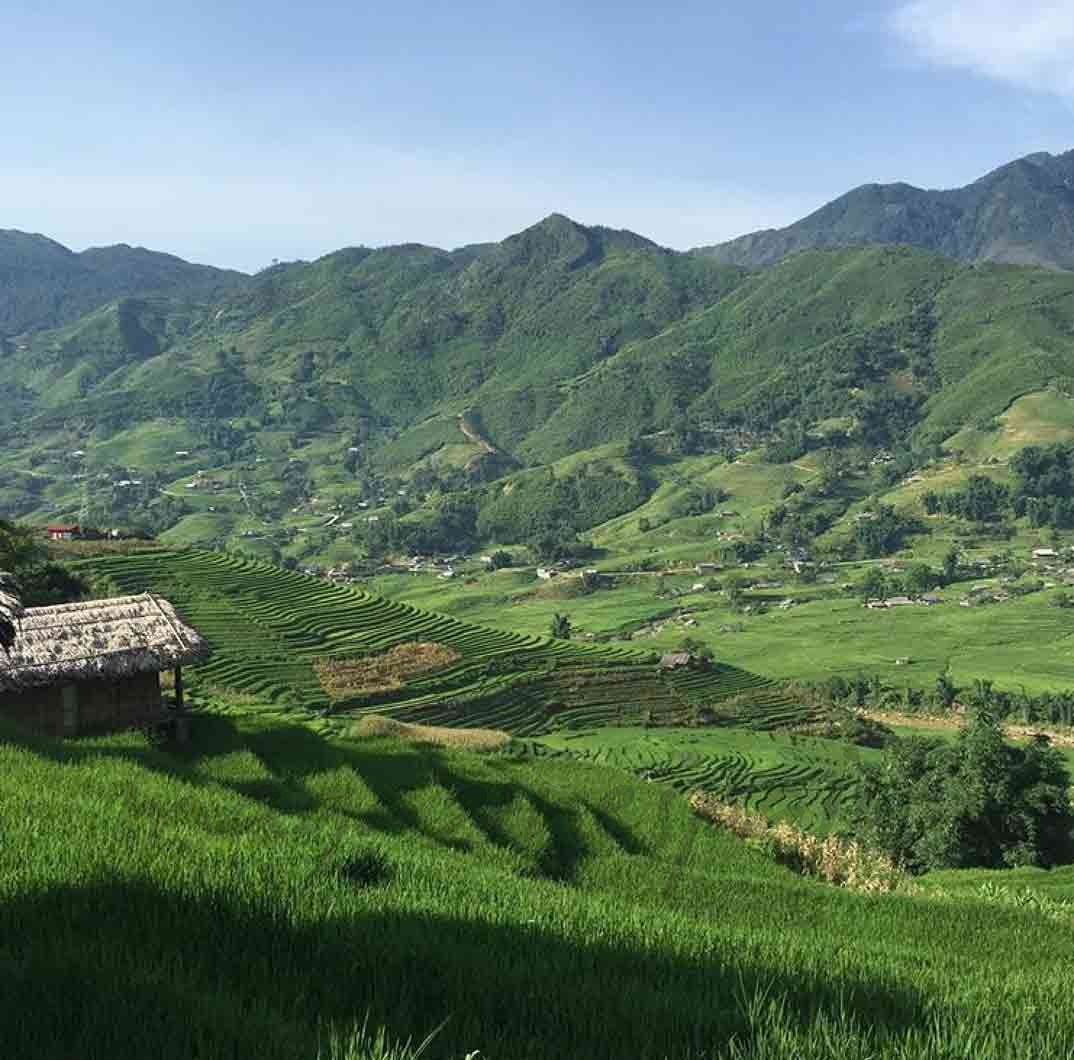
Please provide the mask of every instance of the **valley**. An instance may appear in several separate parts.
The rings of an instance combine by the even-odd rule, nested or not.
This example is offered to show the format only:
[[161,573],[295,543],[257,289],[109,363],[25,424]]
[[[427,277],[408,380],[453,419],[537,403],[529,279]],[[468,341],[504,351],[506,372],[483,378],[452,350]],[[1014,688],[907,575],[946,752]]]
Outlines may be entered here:
[[[75,253],[44,237],[0,230],[0,961],[5,1044],[16,1057],[139,1056],[300,1060],[613,1060],[1016,1060],[1074,1056],[1068,997],[1074,894],[1074,241],[1068,239],[1070,155],[1038,154],[949,193],[869,184],[789,227],[687,252],[556,213],[502,241],[446,250],[420,244],[349,248],[244,275],[124,245]],[[67,623],[33,624],[52,605]]]

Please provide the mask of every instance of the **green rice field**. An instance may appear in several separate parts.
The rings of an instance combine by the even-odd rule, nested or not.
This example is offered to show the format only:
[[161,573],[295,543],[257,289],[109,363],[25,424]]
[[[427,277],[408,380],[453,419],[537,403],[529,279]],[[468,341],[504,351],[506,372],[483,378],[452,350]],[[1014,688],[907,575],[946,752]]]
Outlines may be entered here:
[[[192,689],[243,692],[279,709],[316,713],[326,727],[371,711],[411,722],[501,729],[518,736],[610,723],[649,721],[686,723],[701,708],[723,708],[727,720],[764,721],[769,712],[793,710],[778,690],[756,674],[718,663],[705,672],[660,673],[654,654],[627,647],[589,645],[493,629],[234,556],[196,550],[106,556],[85,561],[81,569],[125,592],[156,591],[171,600],[213,646],[213,658],[193,672]],[[402,643],[423,641],[444,644],[460,654],[456,665],[405,684],[400,690],[370,699],[329,703],[312,666],[317,659],[361,657]]]
[[[1031,907],[991,902],[980,888],[993,874],[961,874],[959,892],[941,878],[943,894],[863,896],[798,877],[759,851],[694,817],[673,788],[632,779],[600,764],[467,754],[379,739],[331,739],[293,720],[237,710],[196,717],[190,746],[173,752],[150,746],[137,734],[56,744],[0,732],[0,1013],[5,1057],[63,1060],[231,1058],[389,1060],[436,1029],[428,1060],[621,1060],[799,1060],[1034,1060],[1072,1056],[1074,1027],[1068,1004],[1073,927]],[[1060,901],[1074,895],[1071,870],[1017,874],[1016,887]]]

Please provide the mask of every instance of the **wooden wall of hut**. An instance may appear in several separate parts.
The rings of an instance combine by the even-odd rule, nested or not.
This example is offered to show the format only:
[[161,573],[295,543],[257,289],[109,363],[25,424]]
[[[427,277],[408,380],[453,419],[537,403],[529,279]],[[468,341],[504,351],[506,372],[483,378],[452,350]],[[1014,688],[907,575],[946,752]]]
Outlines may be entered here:
[[135,727],[161,718],[164,712],[159,675],[155,672],[147,672],[116,679],[59,683],[52,685],[34,687],[18,692],[0,692],[0,714],[25,728],[56,737],[109,732]]

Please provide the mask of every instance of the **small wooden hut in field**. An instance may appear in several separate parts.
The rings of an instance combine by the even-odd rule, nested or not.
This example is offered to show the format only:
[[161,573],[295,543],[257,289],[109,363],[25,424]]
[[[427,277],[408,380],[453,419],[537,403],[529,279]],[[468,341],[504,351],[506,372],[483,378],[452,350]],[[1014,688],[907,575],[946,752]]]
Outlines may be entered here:
[[661,670],[666,670],[666,671],[691,668],[694,664],[695,658],[691,652],[684,651],[666,653],[661,656],[659,664]]
[[58,737],[163,724],[177,715],[164,705],[159,673],[175,670],[175,708],[182,709],[182,666],[202,660],[208,655],[208,645],[195,630],[183,623],[169,602],[151,593],[43,607],[22,608],[16,595],[0,580],[0,715],[34,730]]

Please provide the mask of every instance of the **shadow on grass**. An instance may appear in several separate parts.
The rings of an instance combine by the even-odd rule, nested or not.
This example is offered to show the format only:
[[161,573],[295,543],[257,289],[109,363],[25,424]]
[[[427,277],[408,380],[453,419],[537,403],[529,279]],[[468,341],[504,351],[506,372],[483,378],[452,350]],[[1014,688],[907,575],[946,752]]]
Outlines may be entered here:
[[581,941],[535,928],[408,910],[397,884],[386,884],[392,903],[372,909],[344,894],[331,902],[332,915],[294,908],[294,896],[261,893],[249,904],[221,891],[202,890],[196,898],[130,879],[48,889],[10,899],[0,907],[0,1006],[5,1056],[47,1060],[241,1058],[310,1060],[317,1055],[317,1037],[331,1028],[341,1032],[368,1017],[400,1038],[420,1037],[448,1018],[430,1057],[456,1058],[473,1049],[494,1060],[553,1060],[567,1058],[655,1060],[704,1054],[747,1032],[741,1002],[762,993],[786,998],[790,1013],[804,1024],[822,1015],[850,1017],[867,1028],[898,1036],[925,1020],[921,999],[908,987],[846,976],[833,982],[808,971],[766,966],[737,950],[692,959],[610,941]]
[[[144,743],[72,742],[60,743],[7,728],[0,736],[59,762],[81,763],[91,758],[120,759],[194,785],[219,785],[286,815],[310,813],[322,808],[351,818],[365,826],[392,836],[412,832],[448,849],[467,852],[472,844],[455,836],[445,836],[410,805],[406,796],[434,784],[451,792],[476,829],[493,845],[512,850],[532,863],[532,875],[561,882],[571,882],[588,850],[577,813],[527,788],[524,793],[544,821],[551,843],[541,851],[528,848],[501,825],[498,817],[521,793],[509,776],[490,780],[467,773],[437,748],[376,739],[343,742],[329,741],[302,725],[281,723],[237,725],[231,717],[201,714],[193,719],[190,744],[168,750]],[[341,768],[353,769],[376,798],[376,808],[351,811],[336,804],[327,806],[309,790],[305,780],[312,775]],[[213,759],[244,751],[253,753],[270,776],[247,780],[216,778],[198,771]],[[594,810],[594,818],[618,847],[631,854],[643,848],[626,826],[606,813]],[[508,767],[506,759],[493,760]]]

